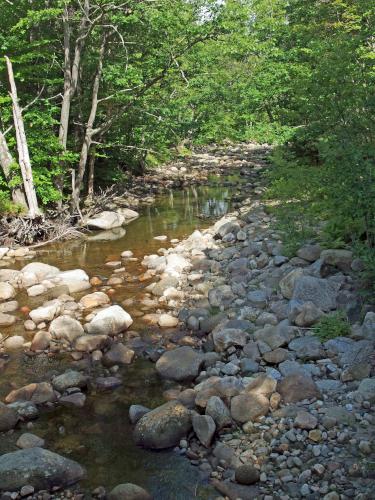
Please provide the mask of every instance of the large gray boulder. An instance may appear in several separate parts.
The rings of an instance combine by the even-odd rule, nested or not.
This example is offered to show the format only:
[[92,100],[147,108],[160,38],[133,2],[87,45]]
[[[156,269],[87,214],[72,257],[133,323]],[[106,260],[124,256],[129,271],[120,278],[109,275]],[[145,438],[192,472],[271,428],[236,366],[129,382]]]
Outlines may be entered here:
[[84,478],[85,474],[84,468],[76,462],[45,449],[38,447],[34,447],[5,454],[0,457],[0,491],[13,491],[18,490],[27,485],[33,486],[35,490],[50,490],[56,487],[66,487],[75,483]]
[[338,290],[340,286],[339,284],[330,282],[324,279],[318,278],[311,276],[302,276],[296,280],[293,295],[293,300],[304,302],[312,302],[323,311],[327,312],[336,308],[336,299]]
[[324,264],[336,267],[342,271],[346,272],[350,272],[351,268],[351,264],[353,259],[353,252],[343,249],[328,249],[321,252],[320,258]]
[[324,357],[324,352],[321,344],[319,340],[316,336],[310,335],[293,339],[289,344],[289,349],[295,352],[298,358],[306,360],[316,360]]
[[170,401],[145,414],[137,423],[134,432],[134,438],[137,445],[152,449],[165,449],[177,445],[181,438],[185,437],[192,427],[191,413],[187,408],[177,401]]
[[198,375],[204,360],[204,356],[188,346],[184,346],[173,350],[165,352],[158,360],[156,364],[156,371],[164,378],[179,381],[187,381],[195,379]]
[[109,211],[105,211],[100,213],[95,217],[91,218],[87,220],[87,225],[89,228],[103,230],[107,230],[119,227],[123,225],[125,221],[124,216],[116,212]]

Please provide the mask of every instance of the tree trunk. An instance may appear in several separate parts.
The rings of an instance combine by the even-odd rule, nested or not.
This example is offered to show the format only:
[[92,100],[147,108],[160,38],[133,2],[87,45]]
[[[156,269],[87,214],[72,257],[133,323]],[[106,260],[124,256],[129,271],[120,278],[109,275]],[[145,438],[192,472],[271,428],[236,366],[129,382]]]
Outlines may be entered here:
[[11,95],[13,106],[13,116],[17,142],[17,148],[19,159],[19,163],[21,170],[23,181],[29,212],[29,217],[33,218],[40,213],[34,184],[30,158],[29,153],[21,109],[19,105],[17,91],[11,62],[7,56],[5,56],[11,90],[10,96]]
[[100,83],[103,67],[103,61],[105,53],[107,38],[107,34],[105,32],[102,38],[101,48],[100,46],[97,69],[93,85],[92,91],[91,108],[88,120],[87,121],[84,140],[82,145],[80,157],[74,188],[72,195],[73,207],[80,213],[80,193],[86,169],[87,162],[94,135],[98,133],[101,129],[94,129],[94,125],[96,117],[98,104],[98,98]]
[[96,150],[96,146],[94,145],[91,149],[90,157],[89,159],[88,180],[88,189],[87,193],[90,198],[92,198],[94,193],[94,186],[95,168]]
[[27,209],[27,205],[24,193],[20,187],[11,188],[9,185],[11,178],[11,168],[15,161],[12,156],[9,150],[4,134],[0,130],[0,164],[2,168],[4,175],[6,181],[11,192],[11,196],[14,203],[22,206]]
[[[65,4],[63,15],[64,45],[64,89],[60,115],[59,137],[59,141],[64,151],[66,150],[68,137],[71,102],[76,92],[79,79],[81,58],[85,43],[85,39],[87,35],[88,19],[90,5],[89,0],[85,0],[81,21],[77,38],[75,44],[73,62],[71,59],[71,35],[72,31],[69,20],[69,13],[68,6]],[[64,175],[62,174],[56,179],[56,187],[63,193]]]

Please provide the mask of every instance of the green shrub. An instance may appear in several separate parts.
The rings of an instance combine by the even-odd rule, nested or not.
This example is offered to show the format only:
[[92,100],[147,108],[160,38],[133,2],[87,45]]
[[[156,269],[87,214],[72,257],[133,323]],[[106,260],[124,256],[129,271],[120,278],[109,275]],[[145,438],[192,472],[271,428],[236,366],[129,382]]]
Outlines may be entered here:
[[3,215],[19,215],[23,213],[24,212],[24,208],[20,205],[13,203],[10,199],[8,193],[0,191],[0,216]]
[[319,321],[313,328],[314,333],[320,340],[324,342],[331,339],[342,336],[348,336],[351,331],[351,327],[349,323],[347,318],[343,312],[338,311],[330,315],[323,316]]

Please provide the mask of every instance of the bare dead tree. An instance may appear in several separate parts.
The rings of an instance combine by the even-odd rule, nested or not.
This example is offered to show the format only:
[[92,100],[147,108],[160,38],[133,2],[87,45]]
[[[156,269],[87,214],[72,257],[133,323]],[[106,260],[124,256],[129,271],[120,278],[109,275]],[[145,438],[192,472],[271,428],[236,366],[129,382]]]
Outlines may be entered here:
[[[0,129],[0,164],[2,168],[6,182],[7,182],[8,186],[10,185],[11,177],[12,166],[16,163],[10,152],[6,139],[5,135]],[[13,188],[11,187],[10,189],[13,202],[26,208],[27,208],[27,205],[24,193],[21,188],[18,186]]]
[[33,177],[29,152],[24,126],[22,111],[18,100],[17,89],[14,77],[12,64],[9,58],[5,56],[7,67],[10,86],[10,95],[12,100],[14,125],[16,134],[18,158],[22,176],[25,195],[27,200],[28,210],[28,214],[30,218],[35,218],[40,212],[37,199]]

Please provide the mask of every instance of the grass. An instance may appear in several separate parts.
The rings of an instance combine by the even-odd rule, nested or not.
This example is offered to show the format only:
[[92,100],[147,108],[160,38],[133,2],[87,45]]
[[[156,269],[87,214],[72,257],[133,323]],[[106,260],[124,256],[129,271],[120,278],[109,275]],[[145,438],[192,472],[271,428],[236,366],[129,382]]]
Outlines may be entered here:
[[319,321],[313,328],[314,335],[316,335],[322,342],[342,336],[346,336],[350,335],[351,331],[351,327],[345,314],[340,311],[338,311],[330,315],[323,316]]

